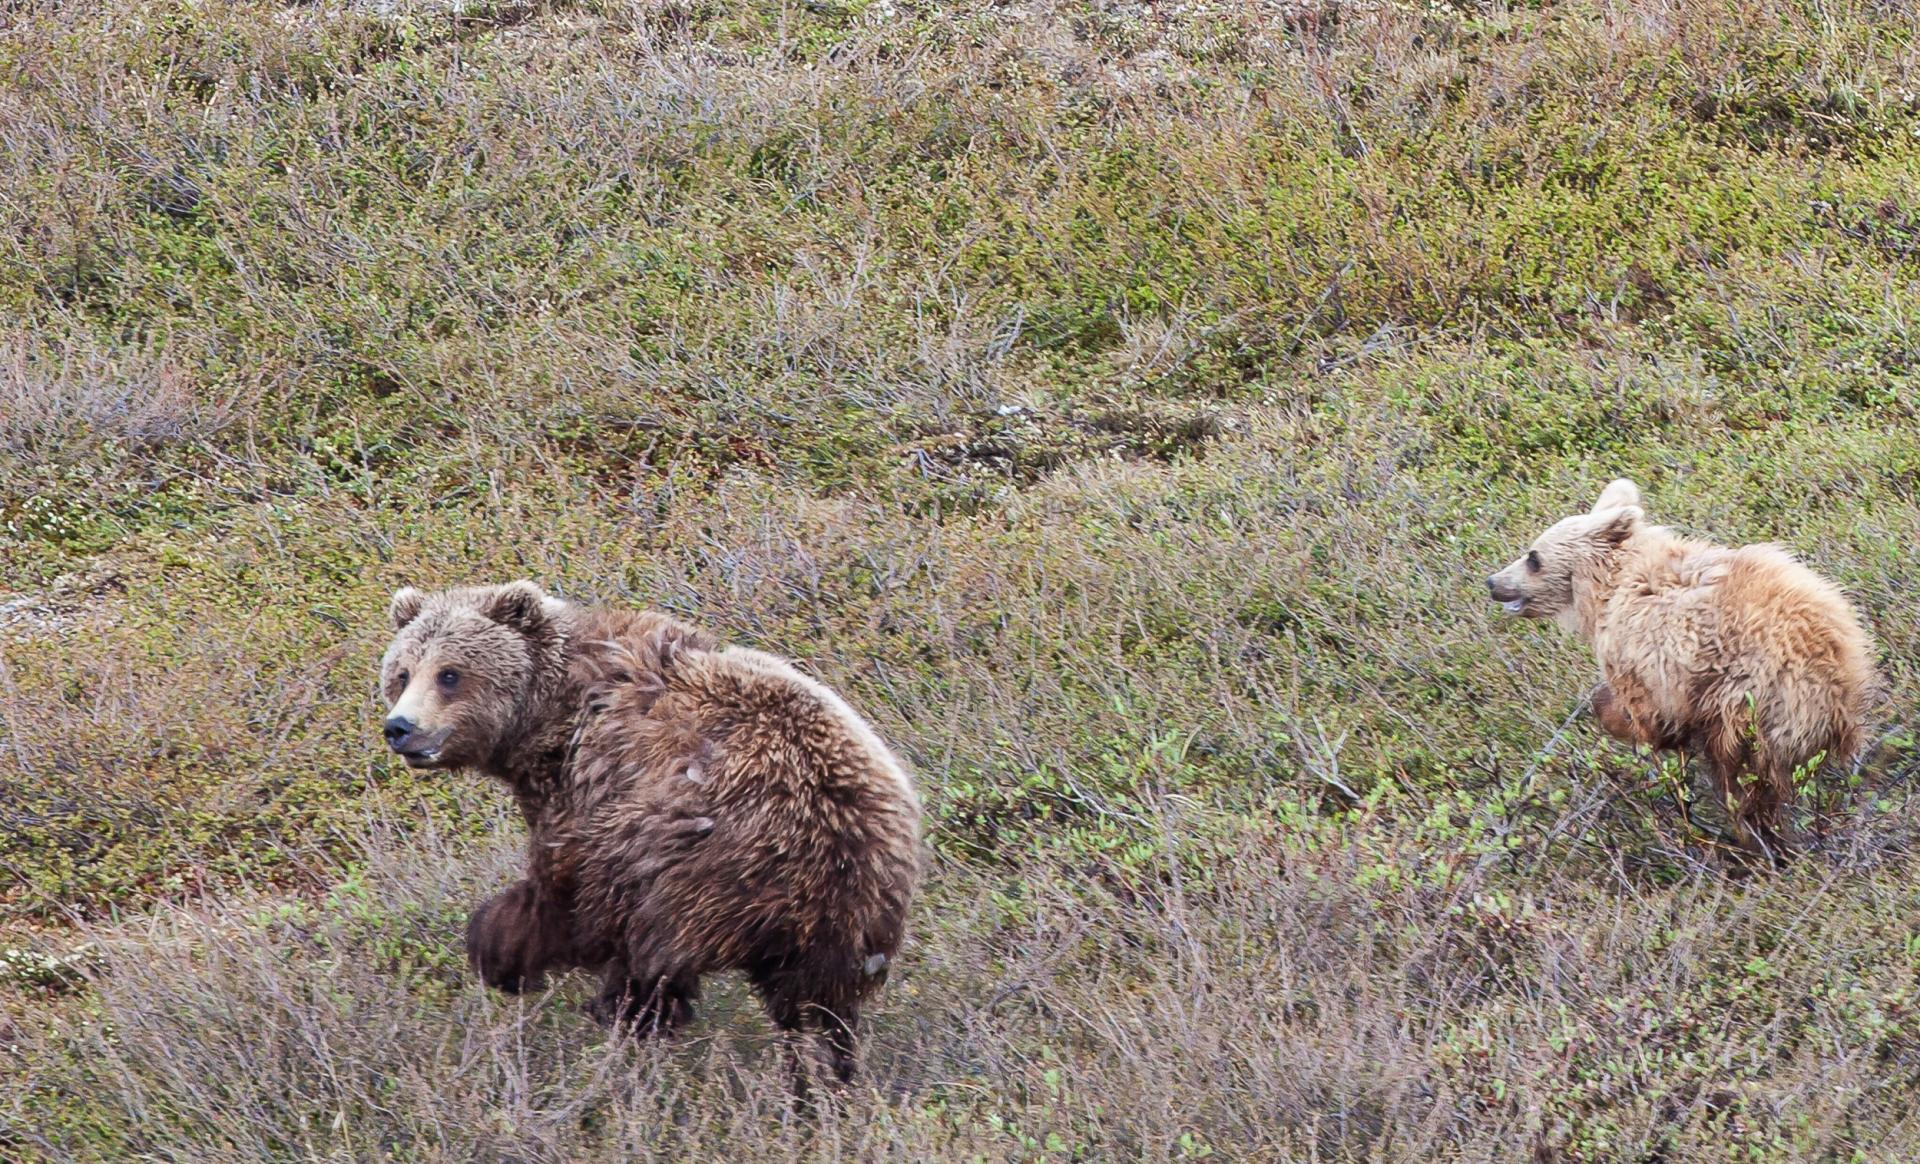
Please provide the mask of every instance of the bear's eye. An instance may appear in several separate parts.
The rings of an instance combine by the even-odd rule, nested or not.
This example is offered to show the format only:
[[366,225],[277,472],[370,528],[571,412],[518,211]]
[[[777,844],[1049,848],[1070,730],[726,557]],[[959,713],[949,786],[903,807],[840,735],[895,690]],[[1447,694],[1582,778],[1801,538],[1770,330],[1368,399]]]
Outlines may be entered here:
[[442,689],[451,690],[458,685],[460,677],[458,671],[447,669],[440,672],[436,679]]
[[403,690],[409,685],[410,679],[410,672],[403,670],[398,673],[396,678],[398,686]]
[[1542,565],[1541,558],[1538,552],[1529,550],[1526,560],[1527,568],[1533,572],[1538,572]]

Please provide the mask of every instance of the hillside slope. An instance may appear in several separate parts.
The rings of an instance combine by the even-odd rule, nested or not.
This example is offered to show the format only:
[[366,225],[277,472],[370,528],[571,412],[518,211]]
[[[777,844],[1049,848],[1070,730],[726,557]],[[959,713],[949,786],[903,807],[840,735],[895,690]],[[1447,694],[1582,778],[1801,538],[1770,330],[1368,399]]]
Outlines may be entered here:
[[[20,7],[0,36],[0,460],[0,1005],[0,1154],[55,1159],[577,1160],[602,1155],[997,1159],[1880,1160],[1920,1158],[1920,807],[1910,803],[1919,687],[1920,16],[1882,3],[1212,4],[201,4],[87,0]],[[781,1071],[745,996],[723,992],[687,1038],[666,1047],[610,1046],[578,1011],[584,982],[521,1001],[482,994],[457,956],[466,906],[511,875],[519,836],[497,789],[392,765],[380,749],[372,680],[392,588],[528,576],[569,597],[658,606],[802,662],[865,711],[917,770],[930,811],[933,878],[876,1019],[864,1086],[814,1125],[780,1120]],[[1803,807],[1814,852],[1781,877],[1740,879],[1674,807],[1687,778],[1601,738],[1579,712],[1592,659],[1551,626],[1500,621],[1481,579],[1616,474],[1638,479],[1654,519],[1731,541],[1779,540],[1846,587],[1877,635],[1887,684],[1859,785]]]

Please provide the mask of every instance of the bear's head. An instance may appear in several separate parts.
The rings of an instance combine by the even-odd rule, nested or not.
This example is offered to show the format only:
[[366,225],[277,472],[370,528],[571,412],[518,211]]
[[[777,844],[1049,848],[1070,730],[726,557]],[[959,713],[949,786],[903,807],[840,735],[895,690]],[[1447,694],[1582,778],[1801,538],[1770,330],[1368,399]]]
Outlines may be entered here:
[[381,664],[382,694],[389,704],[383,732],[390,747],[412,768],[451,768],[480,766],[506,742],[507,734],[520,730],[518,713],[558,635],[554,624],[567,607],[529,581],[500,585],[457,588],[429,594],[408,586],[393,594],[389,611],[395,634]]
[[1616,479],[1605,488],[1589,513],[1562,519],[1536,538],[1526,554],[1486,580],[1491,596],[1508,614],[1540,618],[1554,618],[1572,627],[1579,587],[1602,574],[1616,549],[1639,529],[1643,516],[1638,488],[1630,480]]

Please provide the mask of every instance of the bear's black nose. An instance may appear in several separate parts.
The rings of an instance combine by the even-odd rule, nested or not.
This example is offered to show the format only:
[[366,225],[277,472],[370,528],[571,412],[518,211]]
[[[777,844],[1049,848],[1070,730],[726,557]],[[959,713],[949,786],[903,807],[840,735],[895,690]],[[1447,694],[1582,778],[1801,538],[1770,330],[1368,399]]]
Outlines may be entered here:
[[394,716],[387,719],[384,724],[384,735],[390,747],[396,751],[404,750],[403,745],[411,734],[417,729],[417,724],[403,716]]

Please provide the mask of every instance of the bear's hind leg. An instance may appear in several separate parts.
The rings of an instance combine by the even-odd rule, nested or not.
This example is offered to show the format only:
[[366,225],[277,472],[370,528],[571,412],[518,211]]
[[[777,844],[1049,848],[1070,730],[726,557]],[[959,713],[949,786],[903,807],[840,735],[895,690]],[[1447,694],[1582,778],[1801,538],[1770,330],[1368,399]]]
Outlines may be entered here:
[[858,1004],[849,1002],[834,1010],[820,1009],[821,1038],[827,1052],[828,1062],[836,1077],[843,1084],[850,1083],[857,1069],[855,1048],[859,1018]]
[[771,1020],[780,1033],[791,1092],[798,1107],[804,1110],[810,1108],[811,1076],[802,1042],[811,1015],[801,995],[800,985],[792,974],[756,967],[749,969],[748,976],[764,1005]]
[[806,1046],[809,1036],[816,1037],[826,1053],[827,1064],[837,1080],[844,1084],[851,1081],[857,1069],[856,1045],[859,1010],[858,992],[851,985],[825,981],[791,968],[749,970],[749,977],[775,1026],[782,1032],[791,1088],[797,1102],[805,1107],[810,1101],[812,1062]]
[[1782,865],[1793,855],[1785,830],[1787,803],[1781,794],[1781,780],[1757,760],[1750,735],[1740,727],[1717,730],[1707,744],[1706,756],[1716,790],[1725,804],[1734,837],[1747,857],[1763,864]]

